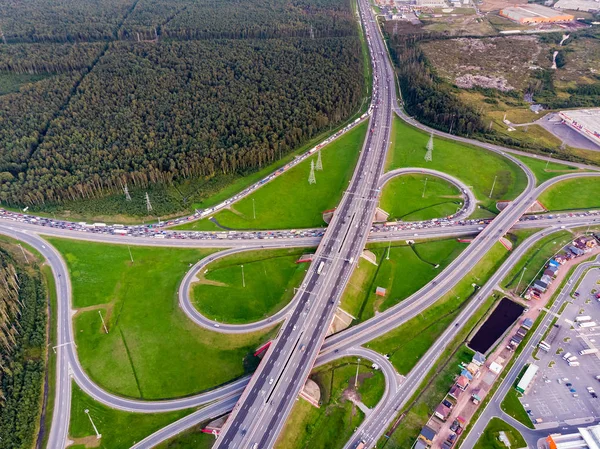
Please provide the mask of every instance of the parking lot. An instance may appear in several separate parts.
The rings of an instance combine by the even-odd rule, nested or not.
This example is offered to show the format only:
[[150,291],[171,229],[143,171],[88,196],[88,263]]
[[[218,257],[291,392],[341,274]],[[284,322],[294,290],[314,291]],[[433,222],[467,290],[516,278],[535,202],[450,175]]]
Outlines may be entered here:
[[[538,423],[543,427],[562,424],[575,425],[600,419],[600,398],[593,398],[600,395],[600,383],[596,378],[600,373],[600,352],[581,356],[579,352],[586,349],[600,348],[600,302],[595,297],[600,288],[600,269],[591,269],[584,277],[576,291],[580,294],[565,309],[557,322],[558,327],[554,327],[545,340],[551,347],[549,352],[537,351],[538,360],[533,362],[540,367],[535,380],[525,395],[521,398],[521,402],[533,420],[542,419]],[[586,321],[598,323],[596,326],[581,328],[575,318],[585,319],[586,316],[590,318]],[[572,366],[562,357],[569,353],[577,358],[578,366]],[[587,391],[590,386],[594,391]],[[578,280],[573,280],[575,286]]]

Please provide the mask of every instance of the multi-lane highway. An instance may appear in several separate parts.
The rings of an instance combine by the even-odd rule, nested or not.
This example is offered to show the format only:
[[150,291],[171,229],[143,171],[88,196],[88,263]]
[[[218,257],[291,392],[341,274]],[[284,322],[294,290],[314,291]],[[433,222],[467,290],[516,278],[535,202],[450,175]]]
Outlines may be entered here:
[[[65,447],[70,415],[71,377],[87,393],[99,401],[119,409],[140,412],[167,411],[216,402],[141,442],[134,447],[149,447],[194,423],[222,413],[237,404],[216,446],[225,448],[272,447],[313,364],[364,351],[360,345],[398,326],[432,304],[460,280],[511,226],[538,227],[542,224],[561,226],[588,225],[598,217],[566,217],[517,222],[541,191],[558,181],[578,176],[596,176],[600,174],[571,174],[552,179],[536,189],[534,175],[519,160],[507,154],[511,150],[433,131],[432,132],[499,152],[520,166],[527,175],[528,185],[524,192],[487,226],[451,222],[369,233],[381,186],[394,174],[382,176],[393,110],[406,120],[428,131],[432,130],[414,122],[397,106],[394,76],[381,35],[366,0],[360,0],[359,9],[372,57],[374,79],[372,110],[367,137],[354,175],[327,231],[306,232],[304,238],[288,237],[284,233],[277,239],[247,240],[240,238],[222,240],[210,235],[186,233],[161,235],[151,231],[152,238],[144,237],[146,231],[136,231],[138,236],[76,231],[67,226],[44,227],[9,216],[0,225],[0,232],[16,237],[38,249],[52,267],[56,279],[58,299],[57,395],[49,444],[50,449]],[[39,237],[38,233],[64,237],[125,244],[182,247],[233,247],[232,252],[254,248],[319,245],[312,265],[299,293],[287,307],[271,319],[248,326],[266,326],[284,318],[288,318],[256,374],[250,379],[244,378],[218,389],[192,397],[168,401],[139,401],[122,398],[103,391],[89,379],[79,364],[72,331],[71,289],[65,264],[58,252]],[[321,347],[341,294],[368,237],[374,241],[380,240],[446,236],[479,233],[468,249],[431,283],[411,298],[366,322],[333,336]],[[362,439],[371,446],[382,433],[400,405],[409,397],[464,319],[477,308],[477,301],[472,301],[462,313],[457,322],[442,335],[400,386],[395,380],[395,372],[389,363],[381,362],[386,376],[386,394],[346,447],[352,448]],[[194,275],[192,270],[179,288],[181,307],[199,324],[224,332],[238,332],[239,328],[206,321],[195,310],[187,309],[189,301],[185,294]],[[542,233],[538,234],[515,252],[480,293],[481,298],[511,265]],[[454,179],[467,196],[465,207],[475,207],[471,192]],[[371,358],[382,357],[371,353]]]
[[365,2],[360,2],[360,11],[373,57],[373,99],[374,109],[369,124],[369,129],[354,174],[338,208],[316,252],[307,276],[299,291],[294,310],[271,347],[221,432],[215,447],[220,448],[272,447],[312,367],[331,322],[341,295],[366,241],[379,195],[378,185],[389,143],[391,120],[391,92],[387,89],[392,73],[388,65],[381,63],[385,49],[381,40],[370,37],[378,32]]

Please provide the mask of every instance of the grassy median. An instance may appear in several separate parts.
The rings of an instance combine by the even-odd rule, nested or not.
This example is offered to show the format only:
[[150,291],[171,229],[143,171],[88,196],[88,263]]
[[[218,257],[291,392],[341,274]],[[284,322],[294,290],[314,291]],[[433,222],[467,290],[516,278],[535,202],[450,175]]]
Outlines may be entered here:
[[463,181],[466,185],[471,186],[474,194],[484,207],[496,212],[495,205],[496,200],[507,200],[514,199],[526,187],[527,181],[525,174],[517,165],[497,154],[480,148],[437,137],[434,137],[434,145],[431,162],[425,161],[426,147],[429,139],[429,135],[407,124],[398,118],[394,117],[392,134],[393,146],[388,155],[387,170],[406,167],[422,167],[434,169],[447,173]]
[[584,209],[593,209],[600,208],[600,178],[596,177],[588,177],[586,178],[579,178],[562,181],[546,189],[540,196],[539,201],[550,211],[560,211]]
[[381,353],[390,355],[390,359],[400,374],[406,375],[437,339],[458,315],[467,301],[477,294],[477,288],[472,285],[483,286],[508,256],[508,252],[498,241],[470,272],[466,273],[464,277],[447,293],[434,304],[412,319],[390,332],[370,342],[366,346]]
[[[403,242],[394,242],[390,245],[382,243],[368,245],[367,249],[375,254],[377,266],[361,257],[358,267],[353,273],[347,286],[342,299],[342,308],[356,318],[358,322],[366,320],[400,302],[417,291],[433,279],[466,248],[467,244],[458,242],[455,238],[420,242],[410,245]],[[376,287],[382,287],[386,289],[386,296],[382,297],[375,294]],[[389,260],[387,258],[389,248]]]
[[511,447],[520,448],[527,447],[527,443],[519,432],[515,428],[498,418],[492,418],[474,447],[474,449],[504,449],[507,447],[498,439],[500,431],[504,432],[510,443]]
[[463,204],[459,189],[452,184],[440,178],[430,175],[408,174],[394,178],[387,183],[383,189],[379,206],[389,214],[388,221],[396,220],[409,221],[427,220],[449,216],[457,212]]
[[[274,335],[274,330],[240,335],[221,334],[200,328],[186,317],[179,307],[177,297],[178,284],[190,266],[211,252],[211,250],[138,247],[131,246],[132,264],[127,246],[54,239],[48,239],[62,254],[67,262],[73,288],[73,305],[78,311],[74,318],[75,336],[79,358],[85,370],[96,383],[114,393],[137,398],[158,399],[186,396],[220,385],[253,370],[257,362],[252,356],[254,349]],[[106,323],[108,334],[104,330],[100,314]]]
[[374,407],[384,394],[385,380],[382,372],[371,368],[371,362],[362,359],[358,367],[358,389],[354,388],[357,370],[357,358],[344,358],[315,369],[309,377],[319,385],[321,396],[321,405],[318,409],[303,399],[296,402],[281,434],[276,444],[276,449],[297,449],[310,447],[312,449],[329,449],[342,448],[351,436],[356,428],[364,419],[364,413],[348,399],[353,396],[370,408]]
[[[217,213],[214,217],[222,227],[234,229],[282,229],[316,227],[325,225],[322,218],[323,211],[336,207],[341,199],[354,170],[363,143],[367,128],[366,121],[336,140],[321,150],[323,170],[315,172],[316,184],[308,184],[311,161],[318,162],[316,154],[276,178],[247,197],[234,204],[230,208]],[[201,230],[215,227],[205,219],[200,221],[180,225],[179,229]]]
[[[164,413],[157,413],[151,414],[126,412],[110,408],[96,401],[84,393],[77,385],[73,385],[73,389],[71,405],[71,416],[69,428],[69,437],[75,444],[70,448],[81,448],[96,447],[104,449],[126,449],[162,428],[193,412],[196,409],[190,409]],[[90,416],[101,436],[98,446],[95,431],[90,421]]]
[[516,158],[520,160],[532,170],[537,180],[537,186],[548,180],[561,175],[574,172],[578,170],[578,168],[558,163],[545,161],[530,157],[515,155]]
[[218,321],[230,323],[245,323],[257,321],[267,317],[278,311],[290,302],[294,295],[294,288],[300,285],[305,276],[309,263],[296,263],[301,254],[314,252],[314,249],[295,248],[293,249],[263,250],[231,255],[213,262],[198,276],[199,280],[192,287],[194,305],[203,315]]

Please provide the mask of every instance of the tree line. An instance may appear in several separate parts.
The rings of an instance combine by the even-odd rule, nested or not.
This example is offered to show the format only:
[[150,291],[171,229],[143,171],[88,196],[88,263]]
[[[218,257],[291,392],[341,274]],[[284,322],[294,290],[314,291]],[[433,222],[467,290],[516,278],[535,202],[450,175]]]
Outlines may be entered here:
[[0,307],[3,311],[0,315],[0,441],[3,449],[29,449],[33,447],[40,419],[42,396],[42,387],[45,371],[47,306],[46,301],[46,292],[38,271],[29,270],[17,264],[10,254],[0,248]]
[[324,37],[355,35],[355,23],[348,0],[102,0],[29,0],[25,2],[14,0],[0,0],[0,8],[3,12],[0,27],[6,42],[75,42],[119,39],[152,40],[161,35],[168,38],[189,39],[242,38]]
[[[73,78],[54,78],[33,84],[21,94],[0,97],[0,118],[3,99],[6,117],[20,104],[24,115],[13,115],[11,126],[4,130],[0,120],[0,144],[4,149],[0,163],[0,200],[9,204],[39,205],[83,198],[92,198],[119,191],[126,185],[130,188],[140,188],[156,183],[169,184],[194,177],[211,177],[255,170],[275,161],[328,127],[351,115],[362,99],[363,77],[360,43],[357,37],[306,39],[301,38],[257,40],[166,41],[159,44],[114,42],[78,86],[74,95],[63,108],[64,93],[73,87]],[[30,106],[39,109],[38,120],[30,121],[26,109]],[[55,95],[49,95],[49,86],[54,89]],[[50,113],[58,107],[61,113]]]

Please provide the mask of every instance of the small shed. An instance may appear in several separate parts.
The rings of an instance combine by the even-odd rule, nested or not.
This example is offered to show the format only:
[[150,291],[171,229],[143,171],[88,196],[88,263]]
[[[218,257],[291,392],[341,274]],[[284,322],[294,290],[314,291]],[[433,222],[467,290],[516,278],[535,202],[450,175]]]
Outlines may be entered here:
[[451,413],[451,409],[447,407],[443,404],[439,404],[435,410],[433,415],[444,421],[445,421],[450,414]]
[[533,320],[529,318],[525,318],[522,324],[522,327],[527,328],[525,329],[530,330],[533,325]]
[[456,385],[461,389],[464,391],[468,387],[469,383],[469,379],[464,376],[460,375],[456,381]]
[[424,426],[421,431],[419,437],[419,439],[421,439],[429,444],[431,444],[436,435],[436,431],[431,428],[427,426]]
[[376,295],[379,296],[385,297],[386,295],[386,289],[382,287],[377,287],[376,290]]

